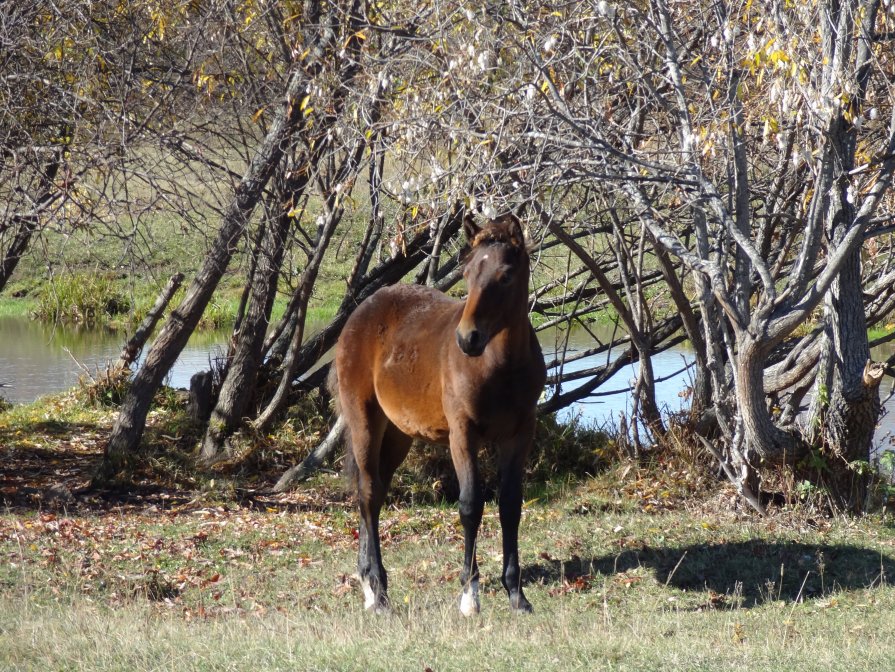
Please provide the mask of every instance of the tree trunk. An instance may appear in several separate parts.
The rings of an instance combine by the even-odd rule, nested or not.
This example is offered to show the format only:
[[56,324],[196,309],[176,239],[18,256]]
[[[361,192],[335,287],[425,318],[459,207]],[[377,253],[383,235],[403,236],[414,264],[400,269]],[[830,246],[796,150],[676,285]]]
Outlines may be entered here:
[[274,486],[272,490],[276,493],[285,492],[296,484],[308,478],[319,469],[323,462],[333,454],[343,442],[347,426],[345,420],[340,416],[336,421],[325,439],[300,463],[287,470]]
[[279,108],[266,137],[237,188],[233,199],[225,214],[216,238],[199,272],[191,284],[182,303],[174,310],[152,347],[143,366],[139,370],[124,401],[112,431],[97,478],[100,482],[113,477],[125,468],[139,444],[153,397],[197,325],[248,224],[249,219],[296,128],[303,118],[299,102],[309,82],[305,71],[296,67],[289,80],[284,101]]
[[705,338],[699,324],[699,319],[685,293],[681,280],[677,275],[668,253],[654,241],[656,258],[674,304],[681,316],[685,330],[695,353],[695,370],[690,401],[690,418],[699,419],[711,406],[711,380],[709,372]]
[[758,464],[753,464],[756,458],[768,464],[792,463],[805,455],[807,448],[798,436],[793,433],[782,430],[775,424],[767,406],[767,401],[763,385],[769,345],[762,337],[757,338],[747,332],[740,332],[737,336],[737,359],[735,367],[735,386],[737,409],[742,422],[744,443],[745,461],[757,469]]
[[[880,409],[877,369],[868,366],[870,357],[862,284],[861,251],[858,246],[847,257],[824,298],[826,322],[812,426],[817,427],[821,445],[826,451],[827,483],[834,502],[845,511],[859,512],[864,506],[869,474],[870,448]],[[825,74],[825,81],[830,89],[840,86],[846,77],[856,84],[856,105],[865,98],[872,57],[870,38],[875,28],[875,18],[879,5],[877,1],[867,4],[862,16],[854,2],[833,3],[824,11],[830,13],[826,26],[824,49],[828,61],[834,57]],[[857,135],[854,127],[837,109],[829,120],[822,158],[824,168],[830,178],[828,191],[822,194],[825,235],[830,246],[838,246],[858,225],[850,176],[855,166]],[[851,52],[855,53],[853,71],[844,73]]]
[[[817,428],[815,439],[826,450],[827,484],[836,505],[847,511],[858,512],[864,505],[869,474],[870,451],[874,432],[881,408],[878,390],[879,380],[867,375],[870,353],[864,308],[860,253],[860,249],[853,252],[826,295],[824,304],[827,327],[823,334],[822,352],[813,426]],[[851,221],[852,207],[841,207],[839,215],[833,217],[832,236],[840,239],[846,230],[843,220]]]
[[184,277],[182,273],[178,273],[170,278],[166,286],[158,296],[155,303],[139,326],[134,335],[125,345],[119,357],[116,367],[121,369],[129,367],[139,356],[147,340],[151,334],[165,309],[182,283]]
[[284,254],[284,243],[291,221],[286,209],[275,222],[266,228],[258,253],[260,257],[251,280],[251,291],[246,312],[235,335],[235,345],[215,407],[210,416],[208,427],[201,445],[200,456],[204,461],[212,461],[225,446],[226,442],[239,425],[255,393],[256,380],[262,357],[262,348],[275,296],[277,281]]
[[[32,237],[38,226],[41,212],[53,202],[58,195],[53,189],[53,183],[61,164],[62,150],[57,150],[53,158],[48,164],[41,177],[41,192],[34,202],[34,206],[31,211],[25,214],[14,214],[11,218],[11,225],[17,227],[15,235],[9,246],[2,254],[0,258],[0,293],[4,289],[22,257],[26,252]],[[0,226],[1,233],[6,226]]]

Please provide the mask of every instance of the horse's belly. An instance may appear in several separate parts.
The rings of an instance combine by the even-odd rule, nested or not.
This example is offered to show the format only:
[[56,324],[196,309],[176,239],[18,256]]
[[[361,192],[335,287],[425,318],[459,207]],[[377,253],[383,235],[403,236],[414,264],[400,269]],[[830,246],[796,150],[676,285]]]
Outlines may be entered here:
[[378,402],[386,416],[398,429],[409,436],[435,443],[448,443],[448,425],[442,402],[440,378],[423,366],[413,366],[417,359],[410,353],[404,352],[399,354],[394,353],[382,365],[375,381],[375,388]]
[[423,440],[433,443],[447,443],[449,434],[446,419],[443,412],[440,408],[424,407],[417,402],[412,404],[408,399],[400,400],[387,395],[379,396],[379,404],[388,419],[403,433],[414,438]]

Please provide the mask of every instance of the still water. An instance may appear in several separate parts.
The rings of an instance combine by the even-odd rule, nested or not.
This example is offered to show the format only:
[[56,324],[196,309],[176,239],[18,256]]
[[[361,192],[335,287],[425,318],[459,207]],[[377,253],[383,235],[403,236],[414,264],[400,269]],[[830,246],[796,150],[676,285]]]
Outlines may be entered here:
[[[124,339],[121,334],[103,330],[53,326],[21,318],[0,316],[0,386],[0,396],[13,403],[27,403],[43,395],[71,388],[85,372],[93,374],[118,358]],[[630,416],[630,389],[637,374],[637,364],[622,369],[590,398],[561,412],[565,418],[576,414],[583,422],[601,425],[616,425],[621,415]],[[693,354],[686,343],[654,356],[653,362],[658,404],[663,411],[674,412],[685,409],[688,401],[680,394],[689,384],[690,372],[683,369],[693,361]],[[211,359],[222,356],[222,346],[230,336],[229,331],[195,333],[168,375],[167,384],[176,388],[187,388],[192,374],[209,368]],[[877,448],[888,447],[895,430],[895,399],[889,399],[875,441]],[[566,371],[575,371],[605,363],[605,354],[567,364]],[[593,346],[591,338],[585,331],[574,334],[568,346],[572,352]],[[542,336],[542,347],[549,360],[557,346],[555,332]],[[895,344],[873,352],[875,359],[883,359],[895,352]],[[567,392],[584,381],[572,381],[563,387]],[[891,384],[887,379],[882,387],[885,395]],[[611,332],[596,334],[609,341]]]
[[[86,373],[94,375],[109,363],[117,360],[125,341],[121,334],[99,329],[87,329],[47,325],[40,322],[14,317],[0,317],[0,392],[0,396],[13,403],[28,403],[43,395],[68,389],[76,384],[80,376]],[[229,332],[203,332],[194,334],[169,375],[166,383],[174,387],[188,387],[190,377],[197,371],[209,368],[209,359],[221,354],[221,345],[229,336]]]

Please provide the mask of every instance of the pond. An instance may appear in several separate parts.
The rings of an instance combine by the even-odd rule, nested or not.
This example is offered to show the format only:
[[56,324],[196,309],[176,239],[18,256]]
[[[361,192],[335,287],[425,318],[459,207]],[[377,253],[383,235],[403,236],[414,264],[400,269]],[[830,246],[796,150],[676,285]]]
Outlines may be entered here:
[[[28,403],[42,395],[72,388],[86,371],[93,375],[119,356],[124,339],[121,334],[105,330],[54,326],[18,317],[0,317],[0,385],[0,396],[13,403]],[[616,426],[621,414],[630,415],[630,387],[637,374],[637,364],[622,369],[590,398],[561,412],[562,417],[578,416],[582,422]],[[688,344],[682,344],[653,357],[654,374],[657,381],[657,401],[662,411],[675,412],[686,409],[688,401],[680,394],[689,384],[690,371],[682,371],[694,358]],[[195,333],[168,375],[167,384],[176,388],[188,388],[190,376],[198,371],[208,369],[210,360],[223,354],[222,349],[230,335],[229,330]],[[889,446],[895,429],[895,399],[890,399],[876,435],[876,449]],[[591,337],[583,331],[573,334],[569,344],[572,352],[592,346]],[[587,358],[567,365],[569,372],[605,363],[605,355]],[[545,354],[554,352],[556,333],[547,333],[541,337]],[[876,359],[883,359],[895,352],[895,345],[889,344],[873,352]],[[612,331],[597,328],[597,336],[608,341]],[[565,388],[570,390],[576,385],[574,381]]]
[[[126,339],[121,334],[106,330],[56,326],[17,317],[0,317],[0,384],[5,385],[0,391],[0,396],[13,403],[28,403],[43,395],[68,389],[76,384],[80,376],[86,373],[94,375],[111,361],[117,360]],[[209,368],[209,359],[221,355],[221,345],[229,336],[229,331],[195,333],[170,373],[166,383],[173,387],[188,387],[190,377],[197,371]]]

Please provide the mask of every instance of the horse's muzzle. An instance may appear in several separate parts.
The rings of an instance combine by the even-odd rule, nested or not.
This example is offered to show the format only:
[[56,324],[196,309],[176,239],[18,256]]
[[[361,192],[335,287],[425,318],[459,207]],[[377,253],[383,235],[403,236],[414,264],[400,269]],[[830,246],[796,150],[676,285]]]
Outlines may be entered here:
[[473,329],[464,336],[458,328],[456,335],[458,345],[462,352],[468,356],[477,357],[483,353],[488,340],[483,333],[475,329]]

